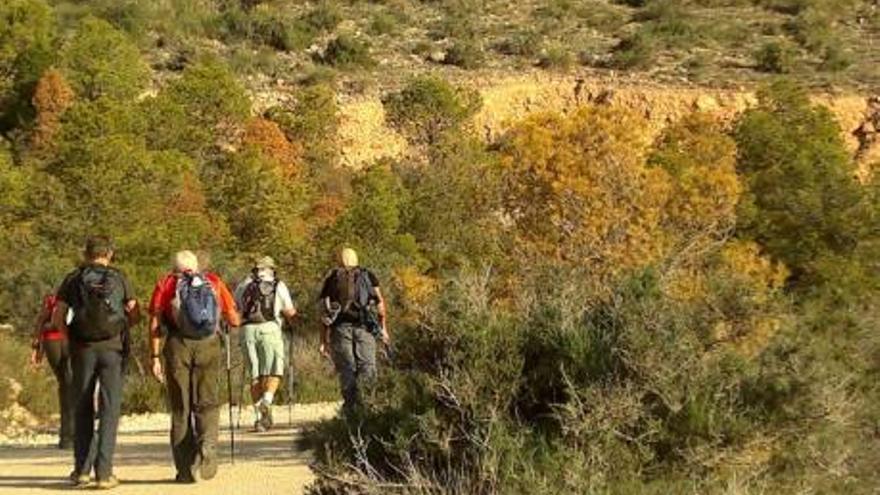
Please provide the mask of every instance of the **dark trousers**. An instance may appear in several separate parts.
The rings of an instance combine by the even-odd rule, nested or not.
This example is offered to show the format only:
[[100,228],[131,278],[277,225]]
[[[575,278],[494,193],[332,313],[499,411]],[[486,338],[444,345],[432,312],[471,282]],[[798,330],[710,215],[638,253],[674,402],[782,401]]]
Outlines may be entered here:
[[[123,377],[122,372],[122,354],[114,350],[100,350],[92,348],[77,349],[73,348],[71,354],[75,397],[74,468],[77,473],[86,475],[91,469],[90,449],[94,449],[94,467],[96,476],[100,481],[109,478],[113,473],[113,458],[121,409]],[[95,433],[95,415],[94,390],[100,381],[97,439],[93,448],[92,444]]]
[[198,454],[204,456],[215,456],[219,432],[220,396],[219,374],[221,367],[221,353],[217,336],[199,340],[187,339],[173,335],[168,337],[163,350],[166,363],[166,378],[172,423],[171,428],[171,443],[174,461],[178,474],[190,474]]
[[364,326],[344,323],[331,328],[331,354],[336,370],[339,375],[340,385],[344,402],[344,409],[349,411],[357,405],[359,401],[360,387],[375,379],[376,373],[376,339]]
[[67,339],[61,340],[48,340],[42,342],[43,351],[57,381],[60,410],[59,442],[62,446],[73,443],[74,421],[74,400],[73,377]]

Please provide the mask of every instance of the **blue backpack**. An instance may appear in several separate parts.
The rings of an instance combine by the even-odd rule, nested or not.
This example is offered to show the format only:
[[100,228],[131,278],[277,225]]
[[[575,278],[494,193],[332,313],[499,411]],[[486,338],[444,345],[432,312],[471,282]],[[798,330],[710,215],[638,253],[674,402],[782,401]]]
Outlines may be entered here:
[[203,339],[211,336],[217,331],[219,320],[219,304],[213,288],[209,280],[201,274],[195,273],[184,273],[178,282],[176,299],[178,307],[178,330],[181,336],[192,339]]

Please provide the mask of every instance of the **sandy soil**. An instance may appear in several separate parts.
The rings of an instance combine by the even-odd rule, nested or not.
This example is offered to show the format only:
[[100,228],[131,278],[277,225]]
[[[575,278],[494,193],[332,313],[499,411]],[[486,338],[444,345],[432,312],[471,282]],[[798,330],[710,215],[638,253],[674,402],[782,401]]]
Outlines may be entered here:
[[[217,478],[194,485],[179,485],[172,483],[175,473],[168,444],[168,416],[163,414],[122,418],[114,468],[122,484],[111,492],[121,495],[153,494],[222,495],[229,494],[292,495],[301,494],[314,477],[308,466],[311,454],[296,443],[304,425],[330,417],[336,413],[338,404],[313,404],[294,407],[289,425],[287,407],[275,407],[276,428],[269,432],[260,434],[236,430],[236,463],[231,465],[227,409],[222,412],[224,430],[221,434],[221,465]],[[40,434],[0,442],[0,495],[29,495],[71,489],[66,477],[72,468],[72,453],[56,449],[53,435]],[[242,415],[242,426],[248,423],[250,416],[246,413]]]

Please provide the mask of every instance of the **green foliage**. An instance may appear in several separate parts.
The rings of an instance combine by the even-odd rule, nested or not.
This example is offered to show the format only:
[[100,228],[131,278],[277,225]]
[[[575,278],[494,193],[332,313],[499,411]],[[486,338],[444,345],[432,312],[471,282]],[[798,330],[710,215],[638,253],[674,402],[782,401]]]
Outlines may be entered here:
[[322,54],[316,56],[317,61],[324,64],[345,69],[364,68],[370,68],[374,66],[375,62],[370,55],[370,45],[365,41],[346,34],[341,34],[328,43]]
[[570,68],[575,62],[573,54],[568,49],[563,46],[553,44],[547,47],[539,58],[538,64],[541,68],[563,70]]
[[435,272],[445,273],[455,271],[464,266],[487,266],[499,259],[503,244],[503,238],[496,214],[501,204],[501,170],[495,157],[485,151],[479,143],[470,138],[451,132],[431,149],[428,166],[417,164],[402,172],[411,199],[406,212],[406,230],[415,236],[424,255],[430,261]]
[[447,64],[456,66],[464,69],[471,70],[479,68],[484,64],[485,60],[484,52],[482,47],[477,40],[469,39],[463,39],[455,42],[447,51],[444,57],[443,62]]
[[478,111],[482,104],[479,94],[475,91],[455,87],[438,78],[426,76],[413,79],[401,91],[387,95],[382,99],[386,110],[386,118],[392,126],[403,133],[412,143],[425,144],[436,143],[444,133],[459,127]]
[[34,116],[31,101],[36,83],[44,71],[53,61],[53,49],[56,25],[49,6],[41,0],[12,0],[0,6],[0,132],[5,133],[21,122],[30,120]]
[[315,7],[302,17],[302,21],[307,25],[316,31],[324,31],[329,32],[334,30],[343,20],[343,16],[335,2],[328,0],[321,0]]
[[611,66],[622,69],[647,69],[654,63],[655,57],[655,46],[652,39],[647,35],[639,31],[633,35],[622,40],[615,48],[611,62]]
[[317,33],[313,27],[304,21],[291,19],[282,10],[266,8],[249,11],[237,9],[228,9],[223,12],[221,18],[221,37],[230,40],[242,38],[259,45],[264,45],[279,51],[289,51],[303,49],[309,46]]
[[795,54],[791,47],[783,42],[767,42],[755,53],[756,68],[763,72],[782,74],[792,72],[795,61]]
[[140,57],[138,49],[124,34],[105,21],[90,17],[81,21],[73,38],[66,44],[62,56],[69,81],[80,96],[87,99],[96,99],[100,97],[119,99],[130,99],[142,92],[149,81],[149,70]]
[[148,139],[152,147],[163,149],[176,149],[197,157],[201,156],[214,145],[217,134],[223,135],[233,130],[235,126],[241,124],[250,111],[250,100],[242,85],[225,65],[216,60],[207,60],[187,68],[180,79],[173,82],[156,98],[146,100],[144,104],[149,124]]
[[416,242],[411,234],[403,230],[403,219],[409,203],[408,195],[400,180],[386,164],[377,164],[364,171],[353,179],[351,199],[333,227],[324,235],[323,252],[328,254],[328,259],[343,246],[353,247],[381,273],[390,273],[393,268],[414,264],[419,258]]
[[773,256],[783,261],[792,271],[794,284],[805,288],[821,283],[823,266],[832,266],[852,257],[874,240],[877,230],[876,204],[869,190],[858,183],[855,167],[842,140],[840,127],[826,108],[813,106],[802,89],[789,83],[780,82],[761,92],[759,107],[746,112],[738,122],[735,135],[739,149],[738,169],[748,185],[748,192],[741,208],[741,229],[743,234],[755,239]]
[[843,71],[850,67],[853,63],[850,54],[843,50],[837,45],[830,45],[825,48],[820,66],[821,70],[832,72],[838,72]]

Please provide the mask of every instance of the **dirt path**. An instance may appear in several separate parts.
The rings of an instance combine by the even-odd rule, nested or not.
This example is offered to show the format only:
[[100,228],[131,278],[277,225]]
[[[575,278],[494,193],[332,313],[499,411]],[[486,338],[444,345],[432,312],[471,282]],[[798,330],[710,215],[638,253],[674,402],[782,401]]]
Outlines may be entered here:
[[[168,443],[168,416],[161,414],[122,419],[115,461],[115,473],[123,483],[111,493],[122,495],[156,494],[217,495],[231,494],[299,495],[314,478],[308,466],[311,455],[296,444],[303,427],[312,422],[332,416],[336,410],[336,404],[316,404],[295,407],[292,417],[292,426],[288,426],[287,408],[279,407],[275,414],[278,427],[270,432],[260,434],[236,431],[236,465],[230,465],[229,434],[224,417],[224,429],[221,434],[221,466],[216,479],[192,485],[173,484],[174,470]],[[0,445],[0,495],[29,495],[71,489],[66,479],[72,464],[72,455],[53,446],[51,436],[42,435]],[[241,421],[245,423],[248,415],[244,414]]]

